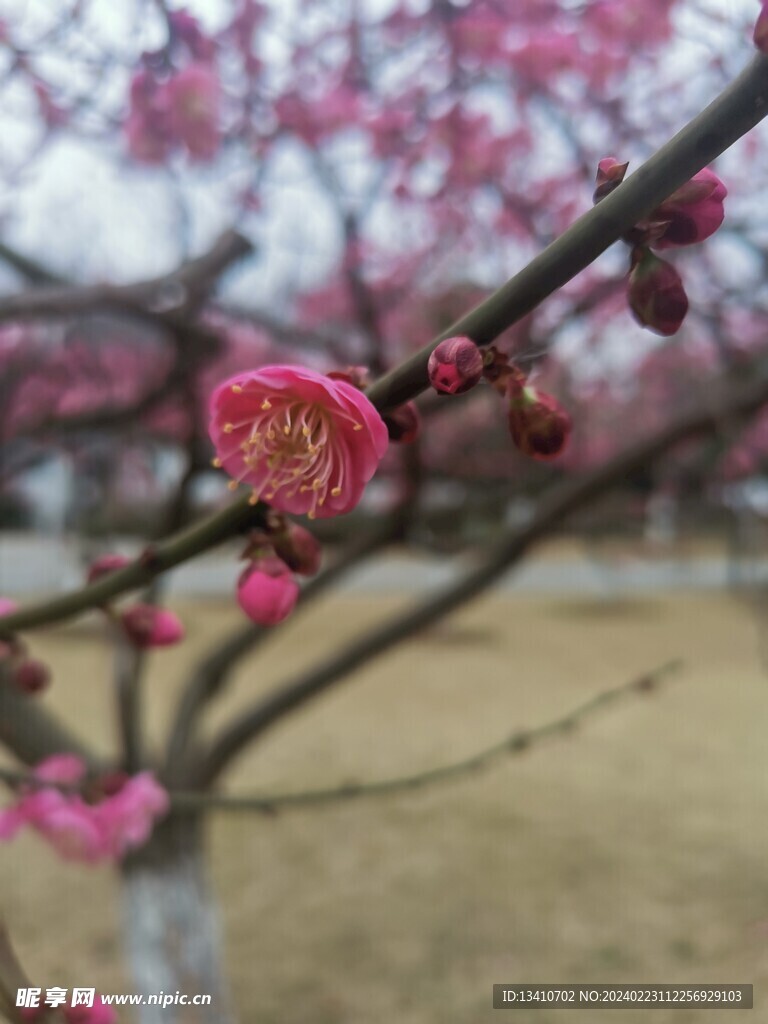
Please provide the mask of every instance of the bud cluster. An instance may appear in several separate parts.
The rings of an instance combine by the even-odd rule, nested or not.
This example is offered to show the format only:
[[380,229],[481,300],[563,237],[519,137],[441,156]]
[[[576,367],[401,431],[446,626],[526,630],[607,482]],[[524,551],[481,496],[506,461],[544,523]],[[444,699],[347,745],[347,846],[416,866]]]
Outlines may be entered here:
[[540,391],[528,383],[525,372],[510,362],[509,356],[491,345],[483,353],[473,340],[463,335],[441,341],[431,354],[428,366],[428,372],[431,385],[440,395],[464,393],[484,379],[507,404],[507,416],[509,432],[516,447],[525,455],[540,460],[552,459],[561,454],[565,447],[571,430],[571,421],[569,415],[552,396]]
[[[681,276],[672,264],[656,255],[653,251],[692,245],[707,239],[720,227],[724,218],[723,202],[727,194],[725,184],[706,167],[674,193],[624,236],[624,241],[631,246],[631,255],[627,297],[631,311],[640,324],[663,336],[673,335],[680,327],[688,310],[688,300]],[[628,165],[608,156],[598,163],[594,200],[597,204],[622,183]]]

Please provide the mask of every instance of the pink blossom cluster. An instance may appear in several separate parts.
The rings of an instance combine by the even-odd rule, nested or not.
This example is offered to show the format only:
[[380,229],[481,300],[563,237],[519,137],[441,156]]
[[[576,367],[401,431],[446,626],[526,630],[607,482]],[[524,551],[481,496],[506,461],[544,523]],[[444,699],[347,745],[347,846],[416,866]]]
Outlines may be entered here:
[[[306,514],[311,519],[349,513],[356,506],[388,447],[388,429],[375,408],[359,388],[363,378],[348,374],[325,375],[300,367],[278,365],[238,374],[219,385],[211,396],[210,434],[216,451],[214,463],[232,476],[231,489],[245,482],[251,489],[251,502],[267,501],[275,513]],[[300,593],[292,572],[311,576],[319,567],[320,549],[309,531],[274,514],[267,530],[253,536],[246,554],[250,562],[238,582],[238,600],[245,613],[256,623],[272,626],[290,614]]]
[[[632,248],[627,296],[631,311],[640,324],[664,336],[672,335],[679,329],[688,311],[688,300],[681,276],[673,265],[657,256],[653,251],[692,245],[709,238],[722,224],[724,217],[724,200],[727,195],[727,188],[714,172],[706,167],[674,193],[625,236],[625,240]],[[599,162],[594,201],[599,202],[622,183],[628,165],[608,156]]]
[[150,164],[164,164],[176,149],[183,149],[191,159],[202,162],[210,161],[217,155],[221,140],[221,132],[219,123],[220,85],[218,74],[211,65],[195,61],[166,78],[159,77],[152,71],[144,68],[135,74],[131,83],[129,113],[124,126],[129,152],[139,162]]
[[118,860],[127,852],[144,844],[151,833],[154,823],[168,811],[169,796],[149,771],[118,778],[110,776],[102,786],[100,795],[91,803],[75,788],[85,783],[86,763],[75,754],[55,754],[37,765],[33,772],[35,783],[21,787],[17,803],[0,812],[0,840],[10,840],[24,826],[31,827],[46,839],[63,858],[93,863],[106,860]]
[[205,35],[196,19],[183,9],[169,13],[169,43],[162,52],[145,54],[142,67],[135,72],[130,84],[129,111],[123,127],[129,151],[137,161],[149,164],[163,164],[177,150],[183,150],[193,161],[208,162],[217,155],[221,142],[220,110],[221,104],[221,82],[215,63],[216,43]]

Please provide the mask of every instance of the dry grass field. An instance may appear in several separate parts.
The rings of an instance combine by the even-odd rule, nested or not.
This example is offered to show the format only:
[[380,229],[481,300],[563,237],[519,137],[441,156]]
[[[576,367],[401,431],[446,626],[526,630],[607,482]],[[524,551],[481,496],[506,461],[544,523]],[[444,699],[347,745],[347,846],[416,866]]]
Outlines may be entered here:
[[[591,695],[677,657],[684,667],[659,693],[631,698],[595,716],[570,736],[556,739],[485,773],[424,792],[339,807],[286,811],[275,817],[217,815],[210,820],[210,852],[232,985],[244,1021],[266,1024],[476,1024],[498,1019],[489,1006],[493,982],[754,982],[757,1020],[768,1020],[768,676],[761,658],[760,614],[729,594],[676,594],[615,600],[498,595],[484,599],[371,666],[281,726],[236,763],[227,780],[231,791],[299,788],[414,771],[467,755],[515,730],[554,718]],[[41,985],[94,985],[106,991],[131,991],[119,962],[117,888],[111,871],[60,864],[40,841],[27,835],[0,850],[0,896],[22,960]],[[243,667],[211,723],[398,606],[405,598],[347,594],[306,610]],[[58,667],[58,679],[46,699],[101,749],[110,745],[108,658],[97,627],[84,623],[37,636],[34,649]],[[154,654],[146,688],[152,735],[161,737],[185,672],[210,642],[238,618],[229,601],[180,604],[192,640],[177,650]],[[723,1015],[697,1011],[540,1012],[516,1012],[519,1024],[720,1021]]]

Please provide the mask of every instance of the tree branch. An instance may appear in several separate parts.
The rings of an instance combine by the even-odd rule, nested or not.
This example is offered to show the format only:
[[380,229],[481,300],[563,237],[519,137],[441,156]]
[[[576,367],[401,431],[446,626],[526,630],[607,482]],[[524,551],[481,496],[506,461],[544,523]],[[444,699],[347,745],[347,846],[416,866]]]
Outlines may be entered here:
[[[427,385],[427,362],[432,349],[441,338],[458,333],[467,334],[483,345],[492,341],[588,265],[641,219],[768,114],[768,58],[758,54],[732,84],[712,103],[615,190],[587,213],[511,280],[433,342],[375,383],[366,394],[381,413],[417,396]],[[0,635],[64,619],[146,582],[146,570],[136,564],[92,587],[18,612],[1,620]],[[192,543],[188,536],[167,542],[173,550],[172,566],[196,555],[229,536],[248,513],[248,499],[244,496],[228,508],[196,526]]]
[[747,417],[768,401],[768,374],[764,365],[761,374],[745,383],[739,380],[719,396],[713,395],[703,407],[676,419],[662,430],[635,444],[592,472],[570,479],[552,489],[543,499],[534,518],[525,526],[489,548],[477,566],[462,577],[366,634],[309,671],[286,683],[238,715],[213,741],[205,757],[200,760],[195,785],[211,783],[244,747],[287,715],[339,683],[357,669],[396,644],[408,639],[473,598],[497,580],[537,542],[562,524],[573,514],[624,481],[627,477],[656,460],[682,441],[717,432],[726,423]]
[[70,285],[34,289],[0,300],[0,321],[64,317],[108,309],[153,315],[162,317],[188,313],[202,302],[219,276],[229,265],[253,251],[251,243],[236,231],[230,230],[221,235],[207,253],[190,261],[168,274],[127,285]]
[[171,791],[172,804],[180,809],[236,811],[255,811],[270,814],[286,808],[300,808],[326,805],[420,790],[438,784],[453,781],[488,768],[506,758],[526,753],[545,740],[569,734],[587,717],[631,695],[648,693],[656,689],[665,677],[682,668],[682,661],[672,661],[617,687],[600,692],[560,717],[536,727],[515,731],[499,742],[467,758],[419,773],[370,782],[350,782],[340,786],[285,793],[269,793],[238,796],[212,793]]

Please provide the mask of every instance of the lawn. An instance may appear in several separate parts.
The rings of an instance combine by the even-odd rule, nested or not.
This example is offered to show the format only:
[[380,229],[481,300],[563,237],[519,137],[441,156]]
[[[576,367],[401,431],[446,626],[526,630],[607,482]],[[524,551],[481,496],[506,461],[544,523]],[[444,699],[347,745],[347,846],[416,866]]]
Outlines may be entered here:
[[[210,819],[210,863],[221,904],[227,964],[242,1019],[263,1024],[471,1024],[498,1019],[490,1007],[493,982],[754,982],[756,1008],[768,979],[768,674],[762,659],[761,612],[729,594],[675,594],[608,600],[499,595],[484,599],[364,670],[278,728],[236,763],[227,780],[230,791],[281,790],[411,772],[469,755],[516,729],[553,719],[597,691],[619,684],[676,657],[683,667],[658,693],[630,697],[592,718],[581,727],[479,775],[426,791],[334,807],[287,811],[273,817],[218,814]],[[40,985],[94,985],[105,991],[131,992],[119,962],[117,888],[111,871],[60,864],[38,838],[26,835],[0,850],[0,892],[12,935],[26,967]],[[397,596],[346,594],[313,606],[276,635],[239,673],[210,724],[403,603]],[[36,635],[33,649],[57,667],[57,679],[46,699],[101,750],[110,747],[109,663],[98,625],[88,622]],[[184,676],[211,640],[238,619],[227,600],[177,604],[192,636],[188,644],[153,655],[146,691],[152,734],[160,739]],[[602,1023],[719,1021],[703,1011],[600,1012]],[[545,1010],[516,1012],[514,1021],[551,1024],[563,1014]],[[592,1024],[592,1010],[568,1013],[570,1024]]]

